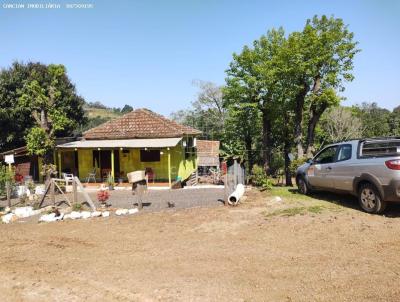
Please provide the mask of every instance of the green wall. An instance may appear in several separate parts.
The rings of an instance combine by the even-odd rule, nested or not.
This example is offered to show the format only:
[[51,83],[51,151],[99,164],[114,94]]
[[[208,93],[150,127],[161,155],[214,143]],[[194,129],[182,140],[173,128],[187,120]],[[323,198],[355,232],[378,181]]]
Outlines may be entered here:
[[[127,154],[120,150],[116,150],[113,152],[119,152],[120,166],[120,172],[124,171],[125,177],[127,173],[138,170],[145,170],[145,168],[152,168],[155,174],[156,180],[168,181],[168,153],[170,154],[171,166],[171,180],[174,181],[179,176],[183,180],[189,177],[197,168],[197,154],[192,154],[189,158],[185,159],[185,149],[180,141],[178,145],[172,148],[161,148],[161,157],[159,162],[140,162],[140,149],[129,149]],[[79,177],[84,180],[93,169],[93,149],[78,149],[78,159]],[[100,172],[97,168],[97,178],[100,178]]]

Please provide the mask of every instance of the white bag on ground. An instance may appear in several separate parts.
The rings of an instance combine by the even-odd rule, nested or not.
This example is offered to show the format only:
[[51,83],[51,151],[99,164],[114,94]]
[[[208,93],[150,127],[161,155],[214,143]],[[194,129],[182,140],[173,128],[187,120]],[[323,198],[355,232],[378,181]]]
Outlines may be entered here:
[[10,222],[15,220],[16,218],[15,214],[11,213],[9,213],[7,214],[2,216],[2,222],[7,224],[10,223]]
[[134,214],[139,212],[140,211],[136,208],[132,208],[128,210],[128,214]]
[[82,211],[81,214],[81,218],[86,219],[91,217],[91,212],[87,211]]
[[124,215],[128,214],[128,209],[117,209],[115,212],[116,215],[121,216],[119,215]]
[[98,211],[95,211],[91,213],[91,217],[98,217],[102,216],[102,212]]
[[32,207],[28,206],[26,207],[21,207],[15,208],[14,213],[17,217],[22,218],[28,217],[34,215],[35,212],[34,211]]
[[72,219],[80,219],[82,217],[80,212],[74,211],[71,212],[69,217]]
[[41,216],[39,220],[41,222],[52,222],[60,220],[64,219],[63,218],[64,214],[61,214],[58,216],[57,217],[55,213],[49,213],[51,214],[46,214]]

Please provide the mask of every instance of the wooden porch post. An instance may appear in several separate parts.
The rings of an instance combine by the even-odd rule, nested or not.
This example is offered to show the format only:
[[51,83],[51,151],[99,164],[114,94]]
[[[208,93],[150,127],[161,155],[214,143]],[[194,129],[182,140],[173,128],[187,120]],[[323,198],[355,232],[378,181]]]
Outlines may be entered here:
[[62,178],[61,177],[61,170],[62,172],[61,164],[62,160],[61,162],[61,152],[62,154],[61,150],[58,150],[58,177]]
[[112,149],[111,154],[111,174],[113,179],[115,180],[114,169],[114,149]]
[[171,163],[170,148],[167,148],[168,152],[168,174],[169,186],[171,189],[172,184],[171,179]]

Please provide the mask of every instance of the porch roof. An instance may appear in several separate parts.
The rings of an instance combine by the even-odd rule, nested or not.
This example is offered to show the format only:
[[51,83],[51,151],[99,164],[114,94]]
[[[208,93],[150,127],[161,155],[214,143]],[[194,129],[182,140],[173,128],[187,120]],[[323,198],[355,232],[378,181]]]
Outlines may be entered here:
[[65,143],[55,146],[58,148],[63,148],[67,149],[74,148],[158,148],[173,147],[177,145],[181,141],[182,137],[177,138],[168,138],[146,139],[132,139],[110,140],[83,140]]

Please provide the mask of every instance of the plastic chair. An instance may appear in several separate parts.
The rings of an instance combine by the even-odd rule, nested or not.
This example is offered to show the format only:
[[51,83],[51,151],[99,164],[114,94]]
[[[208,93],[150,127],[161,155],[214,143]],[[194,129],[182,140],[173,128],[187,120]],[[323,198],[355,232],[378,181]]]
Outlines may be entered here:
[[65,181],[66,181],[66,184],[68,187],[69,183],[70,181],[71,183],[71,185],[74,179],[74,175],[70,173],[62,173],[62,175]]
[[96,169],[95,167],[92,171],[92,172],[89,173],[86,179],[86,183],[89,183],[92,178],[96,184]]
[[155,181],[155,174],[152,169],[153,168],[145,168],[145,173],[147,177],[147,181],[150,182],[154,183]]

